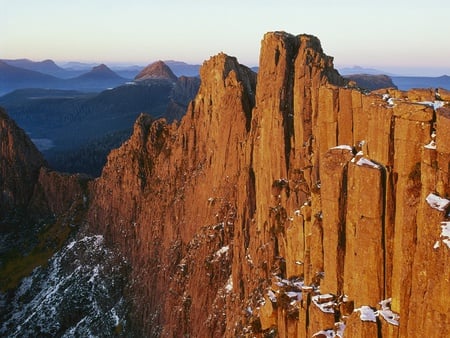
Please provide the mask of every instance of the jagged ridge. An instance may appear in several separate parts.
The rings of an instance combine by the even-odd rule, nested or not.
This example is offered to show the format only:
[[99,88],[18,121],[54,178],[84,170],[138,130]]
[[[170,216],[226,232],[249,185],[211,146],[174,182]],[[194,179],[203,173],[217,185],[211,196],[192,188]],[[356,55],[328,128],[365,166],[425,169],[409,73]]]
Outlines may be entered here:
[[[318,39],[308,35],[294,36],[281,31],[265,34],[262,44],[258,76],[224,53],[213,57],[202,65],[200,90],[179,125],[141,115],[136,122],[132,137],[110,155],[101,177],[93,182],[90,189],[91,200],[87,220],[91,228],[119,248],[131,266],[130,296],[133,301],[134,334],[149,336],[260,336],[276,334],[281,337],[335,335],[343,331],[346,337],[376,336],[383,337],[412,336],[419,332],[429,336],[445,336],[449,334],[448,300],[441,295],[449,293],[448,244],[449,172],[450,148],[445,136],[450,132],[450,112],[442,101],[432,103],[436,94],[426,89],[404,93],[392,90],[366,95],[349,87],[333,68],[332,59],[324,54]],[[441,92],[441,99],[449,100],[448,93]]]
[[[90,221],[114,243],[118,244],[132,261],[135,293],[150,300],[144,304],[138,302],[135,318],[147,334],[180,334],[234,336],[252,331],[255,335],[275,328],[280,336],[310,335],[333,326],[340,315],[348,314],[346,334],[357,336],[364,332],[385,337],[411,333],[420,325],[428,332],[435,332],[413,311],[408,311],[413,303],[445,316],[437,308],[442,306],[442,298],[414,298],[424,286],[414,278],[415,264],[402,253],[406,249],[420,255],[427,251],[433,255],[430,244],[414,244],[415,235],[408,229],[420,229],[421,219],[404,215],[433,214],[435,228],[445,216],[430,209],[423,195],[436,188],[416,183],[447,171],[448,157],[430,173],[416,169],[421,160],[422,147],[429,142],[434,120],[433,109],[401,100],[402,93],[391,91],[395,101],[383,101],[380,95],[366,96],[356,90],[345,88],[345,82],[333,68],[332,59],[324,54],[317,38],[305,35],[295,36],[281,32],[267,33],[262,42],[258,83],[255,92],[253,74],[222,53],[205,63],[201,71],[202,85],[180,126],[168,126],[160,122],[151,123],[142,117],[130,141],[111,155],[102,177],[96,182],[95,195]],[[282,279],[301,278],[303,297],[307,300],[319,291],[332,294],[328,300],[333,304],[345,306],[347,310],[324,312],[314,305],[294,299],[293,307],[276,306],[266,295],[270,287],[280,303],[289,289],[277,289],[273,274]],[[392,308],[405,319],[397,326],[387,322],[371,326],[354,317],[351,305],[376,307],[377,303],[392,296]],[[432,260],[428,269],[434,269],[448,252],[443,248]],[[448,197],[448,183],[444,183],[439,195]],[[374,262],[366,266],[359,263],[359,256]],[[404,293],[405,285],[411,285],[413,297]],[[355,158],[353,150],[364,150],[362,158]],[[439,118],[437,130],[447,123],[446,118]],[[443,329],[449,319],[436,318]],[[349,145],[343,149],[329,150],[341,144]],[[441,290],[449,287],[435,279]],[[240,315],[245,308],[249,316]],[[197,285],[209,285],[200,290]],[[225,268],[231,262],[231,271]]]

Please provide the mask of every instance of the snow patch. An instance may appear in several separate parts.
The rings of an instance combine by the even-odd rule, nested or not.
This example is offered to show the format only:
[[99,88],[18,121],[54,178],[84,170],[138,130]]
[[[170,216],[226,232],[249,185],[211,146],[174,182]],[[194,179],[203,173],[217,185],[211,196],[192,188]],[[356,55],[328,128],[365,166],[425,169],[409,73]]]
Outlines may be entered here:
[[393,325],[398,326],[399,324],[399,315],[395,313],[390,309],[390,305],[392,300],[393,299],[389,298],[385,300],[383,300],[378,304],[380,304],[382,309],[377,311],[376,314],[381,316],[385,320],[389,323]]
[[334,149],[347,150],[351,152],[353,151],[353,150],[351,146],[347,145],[339,145],[330,149]]
[[376,313],[371,307],[367,306],[361,306],[361,307],[354,310],[354,312],[360,311],[360,318],[363,322],[364,321],[376,322]]
[[334,295],[330,294],[319,294],[321,295],[316,295],[312,297],[312,300],[315,305],[323,312],[328,313],[333,313],[335,312],[334,308],[336,303],[335,304],[335,299]]
[[446,209],[450,204],[450,200],[443,198],[440,197],[432,193],[431,193],[426,197],[426,201],[429,205],[432,208],[442,212],[446,210]]
[[449,249],[450,247],[450,221],[446,221],[448,222],[441,222],[441,233],[440,238],[441,236],[441,240]]
[[380,169],[381,167],[380,165],[366,158],[362,157],[356,161],[356,165],[361,166],[366,166],[371,167],[376,169]]
[[223,247],[216,251],[214,255],[216,259],[219,259],[223,254],[227,254],[229,250],[229,245],[225,246],[223,246]]
[[225,285],[225,289],[228,293],[232,291],[233,289],[233,284],[232,275],[230,275],[227,281],[227,284]]
[[431,107],[435,110],[436,110],[443,107],[446,104],[444,103],[446,102],[437,100],[438,101],[426,101],[416,102],[419,104],[425,105]]
[[344,336],[345,324],[342,322],[337,322],[333,325],[335,325],[335,329],[322,330],[318,332],[315,333],[312,337],[320,337],[324,336],[328,338],[343,338]]
[[436,142],[433,140],[431,140],[429,144],[425,145],[424,148],[429,149],[434,149],[435,151],[436,147]]

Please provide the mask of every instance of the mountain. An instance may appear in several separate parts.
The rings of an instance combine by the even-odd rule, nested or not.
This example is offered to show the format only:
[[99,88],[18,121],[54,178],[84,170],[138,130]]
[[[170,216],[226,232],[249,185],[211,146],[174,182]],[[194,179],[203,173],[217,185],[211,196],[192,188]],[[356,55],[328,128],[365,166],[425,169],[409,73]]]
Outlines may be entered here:
[[394,82],[398,87],[399,89],[404,90],[409,90],[415,88],[442,88],[450,90],[450,76],[445,75],[438,77],[422,77],[400,76],[393,76],[392,78]]
[[[441,271],[450,253],[440,236],[450,203],[447,181],[448,155],[434,159],[438,152],[450,154],[445,138],[450,122],[448,108],[433,109],[413,101],[428,99],[428,91],[412,93],[409,101],[402,92],[390,90],[393,101],[387,102],[378,94],[364,94],[357,90],[344,87],[345,82],[333,68],[332,59],[324,54],[318,39],[305,35],[297,36],[277,32],[265,34],[262,44],[258,81],[249,69],[238,64],[237,59],[220,54],[205,62],[200,72],[202,87],[178,127],[141,115],[135,124],[132,138],[111,154],[100,178],[94,182],[89,223],[122,251],[132,267],[134,310],[131,317],[144,336],[222,336],[265,335],[294,336],[335,335],[343,330],[350,337],[372,336],[385,337],[410,336],[419,331],[427,335],[448,336],[447,300],[441,294],[450,291]],[[434,122],[437,130],[436,149],[430,142]],[[434,313],[432,321],[422,313]]]
[[39,72],[45,74],[51,75],[56,77],[65,78],[70,77],[71,73],[64,69],[58,66],[54,61],[49,59],[41,61],[34,61],[27,59],[13,59],[9,60],[5,59],[0,61],[2,61],[12,66]]
[[354,74],[352,75],[347,75],[343,77],[349,80],[355,82],[356,86],[370,91],[385,88],[393,88],[397,89],[397,87],[389,76],[385,75],[380,75],[358,74]]
[[74,71],[79,71],[84,72],[88,71],[94,67],[98,65],[99,64],[93,63],[87,63],[75,61],[70,61],[72,62],[69,62],[62,64],[62,67],[67,70]]
[[91,81],[100,81],[104,80],[106,81],[115,80],[124,81],[125,79],[121,77],[114,72],[104,64],[102,64],[92,68],[89,72],[83,74],[74,79]]
[[89,92],[99,92],[108,88],[117,86],[126,83],[127,79],[121,77],[114,72],[104,64],[94,67],[89,71],[75,77],[62,79],[57,77],[35,71],[13,66],[3,61],[0,61],[0,96],[17,89],[28,88],[48,88],[55,89],[78,90]]
[[338,69],[340,73],[340,74],[345,75],[366,74],[371,75],[379,75],[383,74],[391,76],[394,76],[394,74],[391,74],[384,71],[372,68],[368,68],[359,66],[355,66],[351,67],[343,67]]
[[53,76],[45,74],[35,71],[12,66],[7,63],[3,61],[0,61],[0,95],[2,95],[9,91],[19,88],[34,87],[57,87],[61,85],[61,80]]
[[[12,304],[1,316],[1,333],[27,336],[29,331],[51,336],[66,334],[95,335],[100,325],[111,335],[146,337],[378,337],[385,338],[422,336],[441,337],[450,336],[449,294],[450,224],[449,144],[450,118],[450,91],[439,91],[442,100],[436,101],[434,90],[421,89],[405,92],[393,89],[367,93],[349,86],[333,67],[333,59],[324,53],[319,39],[310,35],[295,36],[285,32],[268,32],[262,40],[258,75],[223,52],[205,61],[200,70],[201,86],[181,121],[171,124],[143,113],[137,117],[130,138],[110,154],[99,178],[82,184],[83,199],[75,199],[66,177],[41,169],[38,182],[43,203],[52,203],[56,219],[73,222],[83,236],[68,240],[54,256],[37,284],[34,273],[0,305]],[[84,264],[83,251],[94,257],[106,255],[114,247],[117,263],[95,258]],[[80,213],[62,214],[63,199],[77,202]],[[118,289],[105,285],[97,277],[118,282]],[[120,306],[118,292],[124,298],[125,310]],[[71,285],[80,286],[77,299]],[[37,314],[20,324],[27,313]]]
[[121,77],[105,65],[101,64],[92,68],[90,71],[79,76],[74,78],[68,79],[65,87],[70,88],[94,91],[100,91],[106,88],[111,87],[115,87],[125,83],[127,80]]
[[167,60],[165,61],[164,61],[166,65],[170,67],[170,68],[176,76],[181,76],[194,77],[199,76],[199,71],[201,66],[196,64],[190,64],[180,61],[171,60]]
[[[4,106],[21,127],[25,129],[53,167],[63,172],[82,172],[95,176],[99,176],[107,155],[113,148],[117,147],[130,135],[134,121],[141,112],[145,112],[156,118],[165,117],[168,121],[179,120],[184,114],[189,103],[195,96],[200,85],[199,78],[180,77],[175,83],[165,80],[147,80],[121,86],[95,94],[88,94],[77,91],[41,89],[25,89],[17,90],[0,98],[0,105]],[[90,73],[88,79],[84,78],[81,82],[87,84],[92,75],[96,83],[117,79],[113,73],[101,67]]]
[[155,79],[160,80],[166,80],[174,82],[178,79],[177,78],[169,67],[162,61],[158,61],[151,64],[146,67],[136,76],[134,80],[136,81],[155,80]]

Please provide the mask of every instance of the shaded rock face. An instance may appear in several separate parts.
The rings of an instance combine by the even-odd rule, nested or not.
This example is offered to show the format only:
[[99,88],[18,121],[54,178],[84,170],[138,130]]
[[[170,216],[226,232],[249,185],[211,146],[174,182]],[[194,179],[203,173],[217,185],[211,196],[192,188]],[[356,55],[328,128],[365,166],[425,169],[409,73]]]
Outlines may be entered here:
[[17,208],[21,209],[25,209],[28,205],[31,199],[35,185],[38,179],[40,168],[46,163],[42,156],[22,129],[17,126],[14,121],[9,118],[4,110],[0,106],[0,143],[1,147],[0,152],[0,217],[4,217],[8,213],[13,211]]
[[422,92],[419,104],[407,99],[408,93],[391,90],[387,93],[366,95],[345,86],[346,82],[333,68],[332,59],[324,54],[318,39],[307,35],[294,36],[283,32],[265,34],[262,44],[258,77],[234,58],[220,54],[205,62],[201,69],[201,85],[198,93],[179,125],[169,125],[142,114],[136,122],[132,137],[120,148],[112,152],[100,178],[94,181],[91,188],[92,201],[88,219],[92,227],[120,248],[132,267],[133,320],[139,333],[149,336],[255,336],[276,335],[283,337],[344,334],[350,337],[372,336],[385,337],[412,336],[418,332],[432,336],[449,335],[448,299],[450,270],[447,265],[450,253],[448,241],[449,182],[448,109],[442,104],[424,103]]

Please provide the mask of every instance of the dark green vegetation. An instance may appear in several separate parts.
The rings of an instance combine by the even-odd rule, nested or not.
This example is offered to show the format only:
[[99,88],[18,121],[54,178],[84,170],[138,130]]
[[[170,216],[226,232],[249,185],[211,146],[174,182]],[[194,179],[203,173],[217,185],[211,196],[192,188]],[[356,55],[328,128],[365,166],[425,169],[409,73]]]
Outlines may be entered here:
[[48,259],[61,248],[68,238],[72,230],[67,224],[63,224],[51,220],[47,220],[41,224],[37,223],[32,226],[24,226],[16,224],[17,228],[15,232],[9,233],[5,241],[9,241],[13,240],[20,246],[10,249],[12,250],[0,253],[0,291],[5,292],[16,288],[23,277],[29,276],[37,266],[46,266]]

